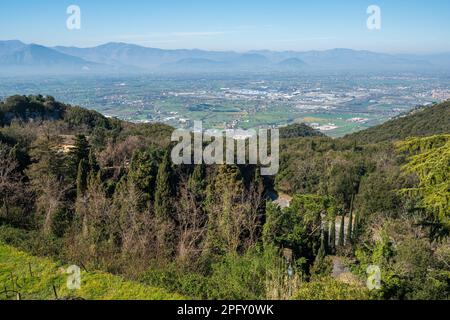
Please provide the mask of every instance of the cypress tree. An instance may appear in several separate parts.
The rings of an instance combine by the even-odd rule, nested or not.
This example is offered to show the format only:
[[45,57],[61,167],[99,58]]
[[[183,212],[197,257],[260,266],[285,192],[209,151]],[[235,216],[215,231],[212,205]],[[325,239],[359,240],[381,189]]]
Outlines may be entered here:
[[331,224],[330,239],[330,246],[329,244],[331,254],[335,254],[336,252],[336,216],[334,212],[333,212],[331,220]]
[[88,164],[86,160],[82,159],[79,164],[78,167],[77,178],[76,182],[77,186],[77,196],[79,197],[83,196],[87,188],[87,184],[89,169]]
[[313,264],[310,270],[312,275],[314,276],[318,276],[325,275],[327,267],[326,262],[325,264],[326,250],[326,240],[323,233],[322,232],[321,240],[321,244],[316,256]]
[[321,261],[324,259],[327,253],[326,252],[326,243],[325,234],[323,234],[321,238],[321,244],[316,257],[316,260]]
[[89,152],[88,160],[89,164],[89,169],[92,174],[97,174],[95,173],[99,172],[100,168],[95,155],[92,149],[90,149]]
[[256,168],[254,173],[253,178],[252,184],[254,185],[255,189],[260,195],[264,197],[265,195],[265,184],[264,179],[261,175],[260,170],[259,168]]
[[204,196],[205,190],[205,186],[204,177],[205,173],[204,166],[202,165],[196,165],[188,181],[188,190],[194,195],[197,202],[201,202]]
[[353,194],[351,201],[350,212],[348,224],[346,239],[346,243],[349,244],[353,243],[352,242],[353,223],[353,208],[354,196]]
[[259,204],[257,208],[258,222],[259,226],[258,229],[258,233],[262,232],[262,228],[265,222],[265,215],[267,202],[266,199],[266,191],[264,179],[261,175],[259,168],[255,168],[255,172],[254,172],[251,190],[254,194],[254,198],[252,201]]
[[359,235],[360,221],[360,217],[358,211],[355,214],[353,229],[353,242],[354,240],[355,242]]
[[348,224],[346,238],[346,244],[351,244],[352,242],[353,223],[353,213],[351,210],[350,213]]
[[172,216],[171,195],[172,195],[171,180],[172,173],[171,170],[171,166],[169,157],[169,153],[166,153],[163,158],[161,164],[159,165],[157,177],[156,182],[155,201],[154,205],[155,211],[156,216],[165,220],[170,218]]
[[327,218],[326,217],[323,227],[323,231],[322,242],[323,242],[321,245],[323,244],[325,254],[329,254],[330,252],[329,240],[330,232],[329,234],[330,220]]
[[343,211],[342,210],[341,221],[339,233],[339,237],[338,244],[339,247],[343,247],[344,246],[345,230],[344,232],[345,224],[345,212]]

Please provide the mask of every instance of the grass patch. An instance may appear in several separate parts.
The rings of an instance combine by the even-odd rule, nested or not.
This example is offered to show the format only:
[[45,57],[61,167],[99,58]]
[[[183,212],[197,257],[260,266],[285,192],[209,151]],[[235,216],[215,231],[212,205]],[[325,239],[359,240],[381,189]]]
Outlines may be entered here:
[[[67,288],[67,280],[70,275],[66,273],[67,266],[61,264],[45,258],[38,258],[18,250],[10,246],[0,243],[0,300],[11,299],[16,299],[17,295],[11,291],[20,292],[21,298],[25,300],[47,300],[56,299],[53,288],[53,285],[57,292],[58,298],[81,298],[89,300],[179,300],[184,298],[183,296],[170,293],[163,289],[153,287],[126,280],[121,277],[101,272],[81,272],[81,288],[77,290],[71,290]],[[9,293],[4,292],[5,288]]]

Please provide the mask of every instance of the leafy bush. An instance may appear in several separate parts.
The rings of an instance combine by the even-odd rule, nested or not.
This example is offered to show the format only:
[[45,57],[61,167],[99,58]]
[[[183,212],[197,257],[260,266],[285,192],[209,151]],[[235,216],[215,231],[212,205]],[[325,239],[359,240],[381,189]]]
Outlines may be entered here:
[[276,248],[267,248],[264,251],[260,248],[251,248],[244,254],[231,253],[224,256],[212,264],[209,274],[202,274],[194,272],[174,263],[164,267],[163,269],[158,267],[152,268],[141,278],[141,281],[150,285],[162,287],[171,292],[178,292],[189,297],[199,299],[204,299],[247,300],[257,300],[266,298],[267,277],[269,272],[277,272],[275,264],[279,258]]
[[13,228],[8,226],[0,226],[0,242],[14,247],[27,252],[33,255],[51,257],[59,257],[62,244],[61,240],[51,236],[47,236],[40,232],[31,230],[29,231],[22,229]]
[[368,265],[378,265],[381,270],[381,289],[373,293],[380,299],[419,300],[428,299],[432,300],[439,299],[448,299],[450,295],[450,271],[448,267],[448,258],[450,254],[450,243],[447,241],[431,243],[424,235],[419,233],[413,222],[401,219],[397,220],[385,220],[376,232],[378,236],[373,243],[360,246],[355,253],[358,263],[355,271],[364,276]]
[[171,292],[177,292],[191,298],[200,299],[207,299],[208,278],[201,274],[190,271],[183,270],[174,263],[162,268],[155,267],[148,270],[140,279],[141,282],[149,285],[161,287]]
[[245,255],[232,254],[228,254],[219,262],[212,266],[213,270],[209,283],[208,290],[208,298],[213,299],[240,300],[256,300],[266,297],[265,289],[266,279],[266,270],[270,262],[266,260],[267,256],[263,253],[255,249],[250,249]]

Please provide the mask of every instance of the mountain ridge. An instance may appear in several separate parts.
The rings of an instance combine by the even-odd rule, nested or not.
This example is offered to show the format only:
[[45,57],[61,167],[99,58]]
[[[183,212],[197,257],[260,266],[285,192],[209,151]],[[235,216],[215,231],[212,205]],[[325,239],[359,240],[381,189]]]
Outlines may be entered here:
[[62,53],[45,46],[33,43],[26,44],[17,40],[11,40],[9,41],[0,41],[0,64],[3,72],[7,73],[17,71],[21,73],[57,73],[66,72],[70,73],[79,72],[85,72],[93,70],[105,70],[104,65],[94,62],[85,60],[79,57]]
[[[255,50],[241,53],[232,51],[212,51],[196,49],[161,49],[120,42],[111,42],[96,46],[83,48],[73,46],[69,47],[61,46],[48,47],[35,44],[26,44],[17,40],[0,41],[0,65],[14,69],[14,67],[27,67],[31,72],[34,67],[42,72],[42,66],[49,67],[55,67],[72,72],[76,70],[110,72],[120,71],[137,72],[245,72],[287,72],[335,70],[387,70],[391,71],[412,70],[433,70],[450,69],[450,53],[446,53],[431,55],[399,55],[380,53],[364,50],[358,50],[339,48],[321,51],[283,51]],[[191,63],[185,62],[201,61],[197,59],[211,60],[203,65],[198,63],[193,67]],[[36,52],[20,53],[27,50]]]

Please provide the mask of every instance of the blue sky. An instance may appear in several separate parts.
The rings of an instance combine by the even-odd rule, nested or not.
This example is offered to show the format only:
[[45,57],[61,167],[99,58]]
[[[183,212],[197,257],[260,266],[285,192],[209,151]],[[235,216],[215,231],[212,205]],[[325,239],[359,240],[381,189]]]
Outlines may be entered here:
[[[333,48],[350,48],[395,53],[413,53],[450,52],[450,0],[294,0],[207,0],[128,0],[124,1],[112,0],[18,0],[10,1],[0,0],[0,39],[18,39],[28,43],[32,42],[47,45],[92,46],[112,41],[134,43],[150,47],[169,48],[196,48],[214,50],[230,50],[243,51],[257,49],[286,50],[321,50]],[[380,31],[367,30],[367,7],[374,4],[381,8],[382,27]],[[74,4],[81,8],[81,30],[71,30],[66,29],[67,7]]]

